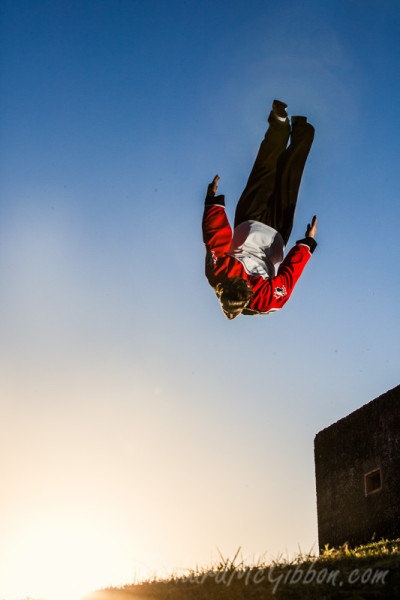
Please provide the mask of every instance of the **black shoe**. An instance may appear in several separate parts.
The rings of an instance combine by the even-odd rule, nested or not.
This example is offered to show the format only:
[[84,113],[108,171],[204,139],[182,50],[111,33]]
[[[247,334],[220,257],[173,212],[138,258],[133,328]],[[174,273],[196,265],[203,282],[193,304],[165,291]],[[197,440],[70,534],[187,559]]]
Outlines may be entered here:
[[281,120],[286,120],[288,116],[286,110],[287,106],[288,105],[283,102],[275,99],[273,102],[272,107],[272,111],[277,118]]
[[307,123],[307,117],[303,116],[292,116],[291,120],[292,128],[295,126]]

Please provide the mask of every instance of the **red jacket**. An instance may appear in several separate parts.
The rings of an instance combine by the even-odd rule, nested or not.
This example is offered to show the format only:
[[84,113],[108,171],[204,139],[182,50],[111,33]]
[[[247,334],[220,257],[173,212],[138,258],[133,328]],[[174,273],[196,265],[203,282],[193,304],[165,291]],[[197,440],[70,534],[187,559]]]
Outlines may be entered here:
[[207,196],[202,224],[203,230],[203,238],[206,248],[206,276],[213,289],[219,283],[230,277],[238,276],[247,280],[254,293],[249,304],[242,314],[265,314],[282,308],[290,297],[294,287],[317,244],[314,239],[308,237],[298,241],[281,264],[275,277],[266,279],[260,276],[249,275],[240,261],[227,254],[232,243],[232,231],[225,212],[224,196]]

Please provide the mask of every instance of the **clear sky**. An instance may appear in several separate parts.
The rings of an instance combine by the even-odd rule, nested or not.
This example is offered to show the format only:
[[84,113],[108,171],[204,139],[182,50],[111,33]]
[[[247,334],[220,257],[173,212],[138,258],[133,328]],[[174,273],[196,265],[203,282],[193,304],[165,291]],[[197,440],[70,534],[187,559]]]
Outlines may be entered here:
[[[396,0],[281,0],[145,0],[5,0],[1,3],[0,344],[0,466],[0,598],[16,600],[28,595],[67,600],[88,588],[131,582],[134,577],[212,563],[220,551],[231,558],[240,545],[245,559],[311,550],[317,542],[313,441],[315,433],[399,383],[399,202],[400,6]],[[302,183],[291,243],[301,237],[312,214],[319,215],[318,247],[284,310],[271,316],[225,319],[205,278],[201,222],[206,185],[218,172],[230,219],[250,171],[274,97],[288,102],[290,115],[306,114],[317,130]]]

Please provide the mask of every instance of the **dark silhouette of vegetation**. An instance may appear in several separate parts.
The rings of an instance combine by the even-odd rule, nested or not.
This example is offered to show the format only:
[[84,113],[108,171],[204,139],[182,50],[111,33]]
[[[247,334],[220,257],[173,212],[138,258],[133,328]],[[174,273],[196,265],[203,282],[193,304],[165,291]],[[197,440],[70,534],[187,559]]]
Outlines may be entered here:
[[110,588],[98,591],[85,598],[85,600],[251,600],[373,600],[393,598],[400,598],[400,539],[392,541],[383,540],[352,549],[345,545],[336,549],[327,547],[319,557],[301,554],[296,559],[289,561],[280,558],[268,564],[247,565],[239,557],[240,547],[233,559],[225,559],[221,556],[220,562],[212,568],[196,569],[183,576],[172,575],[169,579],[161,580],[155,578],[142,582],[117,588]]

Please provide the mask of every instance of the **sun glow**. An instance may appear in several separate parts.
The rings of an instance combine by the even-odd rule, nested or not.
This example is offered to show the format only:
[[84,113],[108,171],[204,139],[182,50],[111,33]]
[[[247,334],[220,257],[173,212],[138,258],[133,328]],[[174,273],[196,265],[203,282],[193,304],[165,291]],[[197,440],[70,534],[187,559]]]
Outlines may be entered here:
[[23,597],[47,600],[79,600],[88,593],[103,586],[112,585],[112,564],[118,557],[115,551],[115,538],[103,523],[96,522],[86,515],[54,514],[52,515],[43,515],[28,526],[21,526],[19,534],[14,540],[14,545],[10,549],[8,560],[7,578],[10,582],[7,589],[2,589],[2,594],[9,600],[18,600]]

